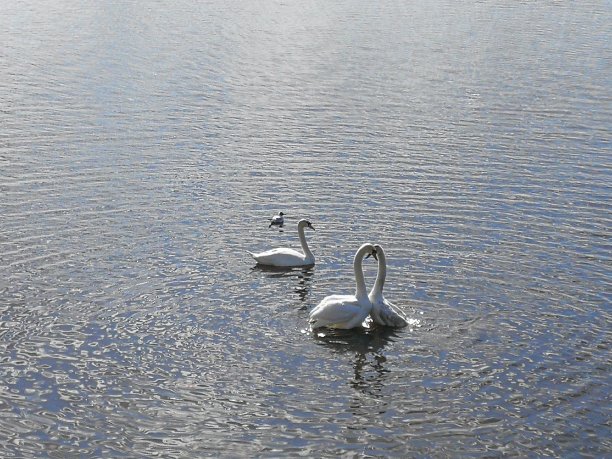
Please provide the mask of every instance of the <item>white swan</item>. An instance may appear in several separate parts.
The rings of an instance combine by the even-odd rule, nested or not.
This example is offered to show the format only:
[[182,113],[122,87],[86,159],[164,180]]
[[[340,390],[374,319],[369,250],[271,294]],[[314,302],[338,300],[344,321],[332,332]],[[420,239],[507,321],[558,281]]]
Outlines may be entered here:
[[280,267],[292,267],[313,265],[315,261],[314,255],[310,250],[307,243],[304,232],[305,228],[315,229],[309,221],[303,219],[298,222],[298,233],[303,253],[290,248],[278,248],[258,253],[247,252],[253,257],[257,263],[264,265]]
[[309,314],[309,321],[311,329],[323,327],[342,329],[349,329],[359,326],[367,318],[371,311],[372,305],[368,298],[366,288],[362,264],[364,257],[372,255],[376,258],[376,250],[372,244],[366,243],[361,246],[357,251],[354,258],[353,265],[356,283],[356,291],[354,295],[331,295],[324,298]]
[[368,295],[369,300],[372,304],[371,316],[374,323],[385,326],[394,327],[404,327],[408,325],[408,321],[400,311],[399,308],[385,298],[382,291],[386,277],[386,258],[384,250],[379,244],[374,245],[378,260],[378,271],[374,286]]
[[275,216],[270,220],[270,224],[269,227],[274,226],[272,225],[281,226],[284,224],[284,215],[286,215],[282,212],[279,212],[279,214]]

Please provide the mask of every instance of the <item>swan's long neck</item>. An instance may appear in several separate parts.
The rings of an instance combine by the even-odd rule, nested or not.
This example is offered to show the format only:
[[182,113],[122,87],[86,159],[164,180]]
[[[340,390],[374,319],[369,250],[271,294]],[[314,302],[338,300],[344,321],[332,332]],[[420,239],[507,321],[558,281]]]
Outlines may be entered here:
[[375,283],[370,293],[370,297],[377,297],[382,296],[382,292],[386,278],[386,272],[387,268],[386,263],[386,259],[383,249],[377,246],[378,268],[377,276],[375,282]]
[[355,256],[353,265],[354,269],[354,273],[356,282],[356,291],[355,295],[358,300],[362,299],[367,298],[367,293],[365,284],[365,280],[363,270],[363,260],[366,253],[369,247],[362,246],[357,252]]
[[306,259],[314,259],[314,255],[313,254],[309,248],[305,235],[305,225],[299,225],[298,228],[298,234],[303,252],[304,252]]

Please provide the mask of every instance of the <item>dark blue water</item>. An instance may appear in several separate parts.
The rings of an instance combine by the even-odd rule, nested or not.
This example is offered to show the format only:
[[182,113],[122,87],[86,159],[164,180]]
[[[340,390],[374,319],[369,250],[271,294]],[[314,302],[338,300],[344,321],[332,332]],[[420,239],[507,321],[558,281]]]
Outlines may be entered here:
[[[610,430],[611,202],[612,193],[610,44],[612,9],[607,2],[382,2],[120,2],[62,2],[9,1],[0,15],[0,454],[4,457],[363,457],[496,457],[500,456],[601,457],[612,455]],[[366,240],[384,245],[389,263],[385,295],[407,314],[413,325],[403,330],[364,330],[314,335],[307,330],[307,314],[326,294],[353,292],[352,256]],[[317,230],[307,235],[317,261],[314,268],[285,271],[256,269],[246,251],[297,245],[296,222],[308,217]],[[282,231],[268,227],[268,219],[282,209],[289,217]],[[371,286],[377,267],[366,261],[366,280]]]

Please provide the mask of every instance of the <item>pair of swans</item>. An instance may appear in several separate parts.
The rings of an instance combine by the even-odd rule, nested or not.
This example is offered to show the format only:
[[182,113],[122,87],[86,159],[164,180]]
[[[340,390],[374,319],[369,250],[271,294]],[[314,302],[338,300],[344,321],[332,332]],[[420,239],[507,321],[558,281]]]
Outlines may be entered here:
[[[374,323],[385,326],[396,327],[404,327],[408,323],[405,317],[399,312],[398,308],[385,298],[382,291],[386,277],[386,258],[383,248],[379,245],[373,245],[367,242],[359,248],[355,255],[353,265],[357,289],[354,295],[332,295],[325,298],[310,312],[309,321],[312,329],[322,327],[348,329],[359,326],[371,314]],[[313,253],[309,249],[304,232],[306,228],[315,229],[307,219],[298,221],[298,233],[303,253],[289,248],[279,248],[257,253],[250,253],[257,263],[264,265],[280,267],[294,267],[314,265],[315,261]],[[378,273],[372,290],[367,294],[363,269],[363,259],[373,255],[378,262]]]
[[[382,293],[386,277],[386,257],[382,246],[366,243],[359,248],[354,257],[353,266],[356,283],[356,291],[354,295],[331,295],[324,298],[309,314],[309,321],[311,329],[322,328],[350,329],[360,326],[370,314],[374,323],[379,325],[399,328],[407,325],[408,321],[394,304],[387,300]],[[375,283],[369,294],[367,293],[362,263],[364,259],[371,256],[378,260],[378,271]]]

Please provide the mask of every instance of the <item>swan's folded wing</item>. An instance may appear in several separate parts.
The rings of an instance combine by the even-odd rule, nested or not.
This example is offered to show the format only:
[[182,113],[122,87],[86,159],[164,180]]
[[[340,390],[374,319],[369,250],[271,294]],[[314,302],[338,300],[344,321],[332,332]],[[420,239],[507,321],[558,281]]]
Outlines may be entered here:
[[324,311],[330,310],[341,305],[351,300],[355,299],[349,295],[329,295],[322,300],[310,313],[310,317],[317,316],[327,313]]
[[274,264],[281,263],[289,259],[303,259],[304,255],[296,250],[288,248],[277,248],[269,250],[263,252],[251,254],[255,260],[259,263],[266,264]]
[[399,308],[390,302],[385,300],[378,309],[378,315],[380,319],[380,323],[387,326],[400,328],[401,327],[405,327],[408,323],[406,318]]
[[332,326],[338,324],[343,324],[353,319],[361,313],[361,309],[356,302],[354,297],[339,295],[334,295],[329,297],[324,298],[319,305],[312,310],[309,317],[309,321],[314,328],[319,327]]

